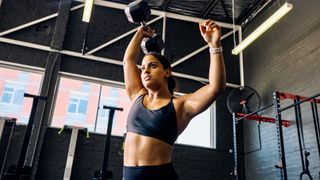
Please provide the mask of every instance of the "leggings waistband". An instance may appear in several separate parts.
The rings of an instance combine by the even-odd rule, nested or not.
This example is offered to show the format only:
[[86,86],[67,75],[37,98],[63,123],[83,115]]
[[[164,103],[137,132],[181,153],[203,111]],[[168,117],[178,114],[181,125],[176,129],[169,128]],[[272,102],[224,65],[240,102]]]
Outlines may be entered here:
[[171,180],[178,180],[178,177],[176,173],[172,164],[173,163],[170,163],[161,165],[135,166],[124,166],[123,169],[123,180]]

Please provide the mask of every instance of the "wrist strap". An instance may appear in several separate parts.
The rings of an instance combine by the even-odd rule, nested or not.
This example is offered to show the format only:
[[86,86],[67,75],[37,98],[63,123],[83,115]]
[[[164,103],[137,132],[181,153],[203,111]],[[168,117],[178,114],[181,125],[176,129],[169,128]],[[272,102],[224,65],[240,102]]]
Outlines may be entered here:
[[221,47],[217,47],[219,48],[209,48],[209,52],[212,54],[215,54],[223,52],[223,48]]

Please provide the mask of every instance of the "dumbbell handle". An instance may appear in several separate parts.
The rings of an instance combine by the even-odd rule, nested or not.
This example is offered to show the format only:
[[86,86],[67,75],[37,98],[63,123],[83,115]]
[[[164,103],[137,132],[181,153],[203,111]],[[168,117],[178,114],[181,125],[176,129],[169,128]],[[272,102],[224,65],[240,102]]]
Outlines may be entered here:
[[148,30],[148,26],[145,21],[141,21],[143,22],[140,22],[140,24],[146,32]]
[[143,22],[140,22],[141,26],[143,26],[145,29],[147,26],[145,22],[146,21],[141,21]]

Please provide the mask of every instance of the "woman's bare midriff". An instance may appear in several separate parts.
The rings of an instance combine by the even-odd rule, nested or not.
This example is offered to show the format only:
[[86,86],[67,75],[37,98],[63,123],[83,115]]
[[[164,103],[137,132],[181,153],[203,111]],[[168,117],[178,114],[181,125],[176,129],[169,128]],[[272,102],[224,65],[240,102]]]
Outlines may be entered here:
[[127,166],[140,166],[157,165],[166,164],[171,162],[172,148],[172,146],[160,140],[150,137],[139,135],[131,132],[127,132],[124,148],[124,165]]

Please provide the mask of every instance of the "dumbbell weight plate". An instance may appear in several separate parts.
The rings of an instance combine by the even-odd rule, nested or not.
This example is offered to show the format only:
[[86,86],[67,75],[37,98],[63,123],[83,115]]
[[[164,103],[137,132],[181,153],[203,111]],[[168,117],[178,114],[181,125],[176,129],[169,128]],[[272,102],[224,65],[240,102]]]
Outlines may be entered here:
[[132,2],[127,6],[129,7],[125,8],[125,13],[127,17],[129,22],[134,23],[140,23],[144,21],[151,15],[151,11],[149,6],[147,2],[143,0],[139,0]]
[[164,43],[160,35],[156,34],[155,34],[150,38],[144,38],[141,43],[141,48],[144,53],[145,54],[149,54],[151,52],[159,52],[157,53],[161,52],[161,51],[164,47]]

